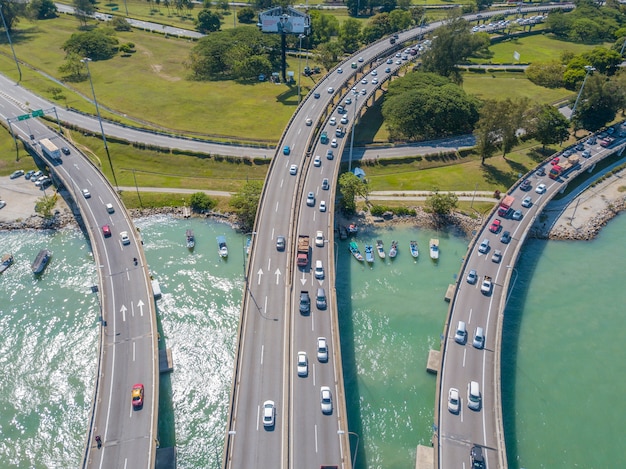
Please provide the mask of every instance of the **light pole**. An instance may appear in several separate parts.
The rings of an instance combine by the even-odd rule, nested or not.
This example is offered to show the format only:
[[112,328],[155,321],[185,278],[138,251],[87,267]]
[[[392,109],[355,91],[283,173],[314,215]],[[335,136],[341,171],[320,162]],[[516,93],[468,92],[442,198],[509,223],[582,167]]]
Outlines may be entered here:
[[14,60],[15,60],[19,75],[19,77],[18,84],[22,79],[22,74],[21,69],[14,50],[10,35],[2,10],[2,4],[0,4],[0,14],[7,37],[9,43],[13,54]]
[[578,104],[584,88],[585,84],[590,73],[596,70],[594,66],[587,65],[586,67],[585,65],[586,74],[585,76],[579,92],[577,96],[576,100],[572,109],[570,120],[573,119],[575,112],[576,108]]
[[304,34],[300,34],[299,37],[299,47],[298,60],[299,64],[298,71],[298,104],[300,103],[301,99],[301,89],[300,85],[301,75],[301,59],[302,39],[305,37]]
[[112,172],[112,176],[116,187],[118,187],[118,185],[112,162],[109,151],[103,127],[101,116],[99,111],[99,107],[97,101],[94,87],[88,64],[92,59],[86,57],[80,61],[85,64],[87,71],[90,83],[96,109],[98,119],[101,130],[104,145],[107,156],[110,166]]
[[353,120],[350,145],[349,156],[349,167],[348,172],[351,172],[352,159],[353,151],[353,146],[354,136],[356,129],[356,111],[358,99],[358,91],[353,89],[354,101]]
[[356,460],[356,458],[358,451],[360,438],[358,434],[354,432],[350,431],[339,430],[337,431],[338,435],[342,435],[346,433],[350,435],[356,436],[357,440],[355,451],[353,455],[352,462],[352,468],[354,469]]

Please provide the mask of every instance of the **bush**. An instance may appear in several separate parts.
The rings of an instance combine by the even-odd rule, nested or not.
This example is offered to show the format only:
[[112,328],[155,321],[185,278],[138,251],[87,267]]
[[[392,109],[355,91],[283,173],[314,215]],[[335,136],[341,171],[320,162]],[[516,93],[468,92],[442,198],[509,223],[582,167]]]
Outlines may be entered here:
[[190,205],[193,210],[198,212],[202,212],[211,210],[217,203],[206,194],[202,192],[198,192],[191,195],[190,200]]

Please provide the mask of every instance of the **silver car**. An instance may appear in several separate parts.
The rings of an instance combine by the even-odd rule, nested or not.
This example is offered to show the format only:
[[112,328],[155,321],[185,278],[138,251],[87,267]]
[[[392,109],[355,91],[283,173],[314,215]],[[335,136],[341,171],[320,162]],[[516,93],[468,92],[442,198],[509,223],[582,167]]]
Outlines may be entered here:
[[320,362],[327,362],[328,360],[328,349],[327,342],[325,337],[318,337],[317,342],[317,357]]
[[306,377],[308,374],[308,360],[306,352],[300,351],[297,355],[297,372],[298,376],[302,377]]
[[333,409],[332,402],[332,396],[330,388],[327,386],[323,386],[320,388],[321,410],[323,414],[332,414]]

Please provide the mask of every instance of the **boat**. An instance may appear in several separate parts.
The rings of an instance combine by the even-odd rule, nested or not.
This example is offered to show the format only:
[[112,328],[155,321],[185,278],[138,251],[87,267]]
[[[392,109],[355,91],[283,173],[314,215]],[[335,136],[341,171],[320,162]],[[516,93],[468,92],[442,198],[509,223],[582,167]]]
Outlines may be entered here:
[[370,263],[374,262],[373,247],[372,245],[366,245],[365,248],[365,258],[368,263]]
[[356,224],[350,224],[346,227],[347,235],[350,236],[355,236],[358,232],[358,228]]
[[410,242],[410,250],[412,257],[417,258],[418,258],[419,254],[418,249],[418,245],[417,241],[413,240],[411,241]]
[[398,246],[398,242],[395,240],[393,240],[390,247],[389,256],[391,258],[395,258],[397,254]]
[[226,238],[223,236],[218,236],[217,239],[218,246],[218,250],[220,257],[225,258],[228,256],[228,250],[226,242]]
[[186,232],[186,238],[187,248],[189,249],[193,249],[195,245],[195,237],[193,232],[191,229],[187,229]]
[[384,250],[383,240],[377,240],[376,245],[377,251],[380,258],[383,259],[386,257]]
[[0,274],[4,272],[6,270],[13,264],[14,260],[13,255],[11,254],[5,254],[0,261]]
[[431,259],[436,260],[438,260],[439,256],[439,240],[435,238],[431,238],[429,243],[430,247],[430,255]]
[[42,249],[38,254],[36,258],[31,267],[33,274],[40,274],[44,271],[48,264],[51,256],[51,252],[46,249]]
[[352,241],[349,246],[350,251],[355,258],[359,261],[363,261],[364,259],[358,248],[358,246],[356,242]]

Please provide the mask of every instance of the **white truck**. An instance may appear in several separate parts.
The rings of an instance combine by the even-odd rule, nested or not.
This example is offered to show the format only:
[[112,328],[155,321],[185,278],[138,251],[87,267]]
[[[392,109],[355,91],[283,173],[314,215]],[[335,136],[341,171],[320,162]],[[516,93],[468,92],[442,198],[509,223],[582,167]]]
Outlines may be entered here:
[[49,139],[45,138],[39,141],[41,148],[42,152],[48,157],[54,160],[60,160],[61,156],[61,152]]
[[486,295],[490,295],[491,294],[492,286],[492,278],[489,276],[484,276],[484,278],[481,285],[481,292]]

